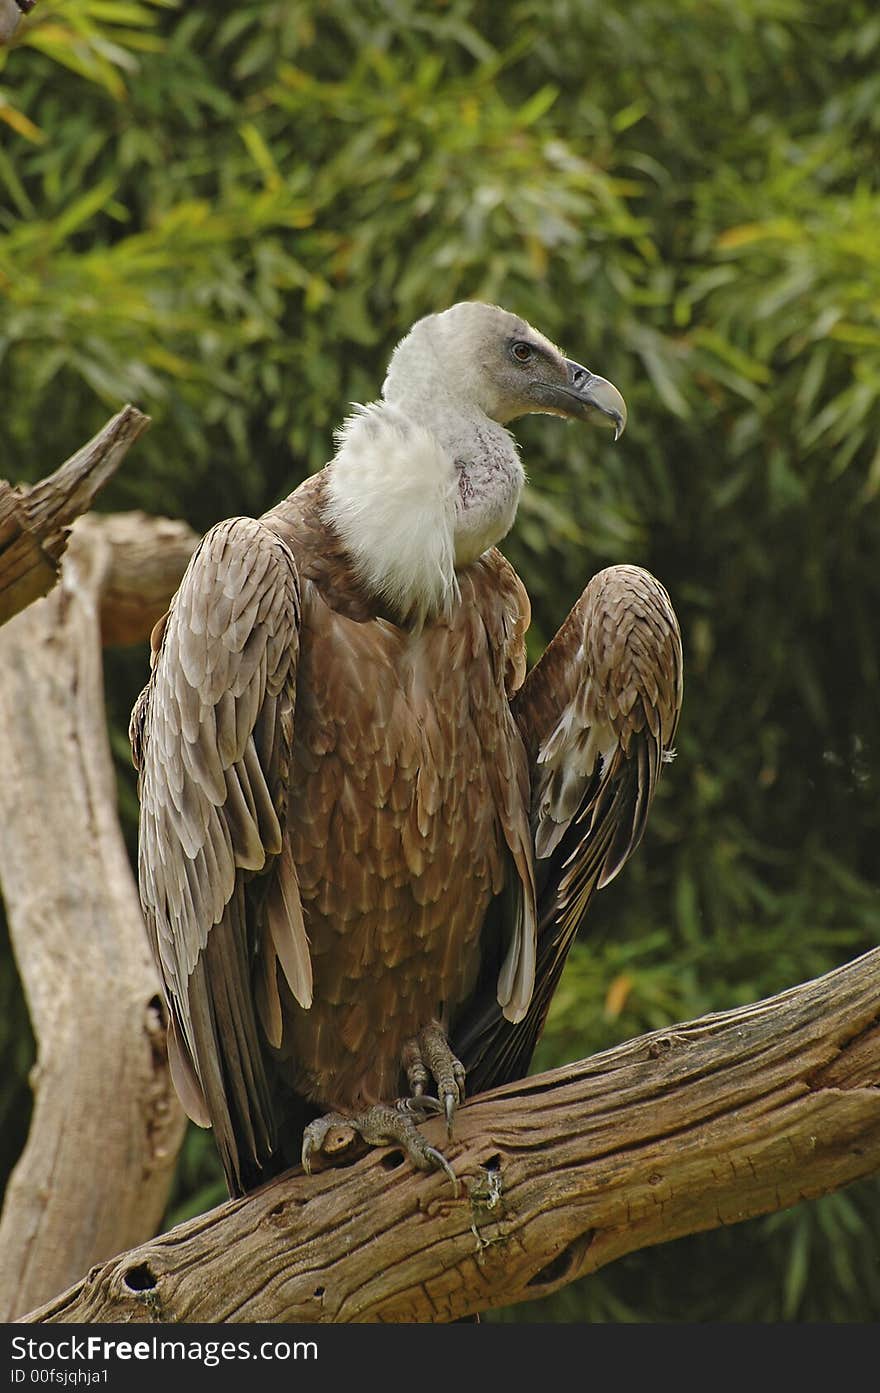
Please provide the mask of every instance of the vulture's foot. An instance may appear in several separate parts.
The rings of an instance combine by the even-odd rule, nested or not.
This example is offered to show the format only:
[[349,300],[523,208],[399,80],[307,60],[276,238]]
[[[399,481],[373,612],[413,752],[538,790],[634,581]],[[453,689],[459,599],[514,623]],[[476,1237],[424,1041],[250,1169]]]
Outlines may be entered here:
[[420,1170],[443,1169],[452,1183],[457,1198],[460,1188],[459,1182],[447,1160],[440,1151],[429,1145],[418,1129],[414,1117],[421,1121],[430,1113],[441,1112],[441,1106],[436,1099],[428,1097],[402,1098],[396,1104],[377,1104],[352,1117],[333,1112],[310,1123],[303,1132],[302,1165],[307,1174],[311,1173],[311,1159],[317,1151],[330,1158],[347,1149],[346,1142],[354,1132],[369,1148],[398,1144],[413,1164]]
[[421,1030],[418,1036],[408,1041],[403,1050],[403,1066],[414,1098],[420,1100],[425,1097],[425,1088],[431,1078],[436,1083],[438,1100],[446,1118],[448,1138],[452,1140],[454,1115],[457,1106],[464,1101],[466,1073],[463,1064],[452,1054],[443,1029],[434,1022]]

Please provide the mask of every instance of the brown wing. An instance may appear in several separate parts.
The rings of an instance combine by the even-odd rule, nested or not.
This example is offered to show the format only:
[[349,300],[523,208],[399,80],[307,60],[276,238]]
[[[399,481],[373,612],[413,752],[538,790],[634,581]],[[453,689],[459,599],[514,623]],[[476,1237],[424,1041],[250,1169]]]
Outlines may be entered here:
[[[528,765],[515,725],[499,721],[497,699],[489,701],[474,669],[470,683],[471,712],[487,763],[493,803],[506,850],[504,887],[498,903],[491,907],[481,935],[484,971],[498,972],[492,983],[493,998],[507,1021],[519,1021],[525,1016],[534,988],[537,923],[537,904],[532,848],[527,816],[529,781]],[[530,604],[524,587],[512,566],[497,549],[491,549],[461,580],[463,601],[468,592],[480,594],[479,606],[488,636],[488,650],[494,657],[494,682],[507,704],[523,682],[526,666],[525,636],[530,620]]]
[[682,699],[682,656],[679,626],[666,591],[650,573],[633,566],[614,566],[599,573],[591,582],[512,704],[530,756],[531,802],[538,894],[538,941],[535,989],[528,1011],[519,1025],[508,1024],[493,1007],[476,1010],[460,1024],[456,1044],[473,1092],[525,1075],[568,953],[595,890],[612,881],[641,841],[662,763],[670,758]]
[[186,1109],[197,1123],[213,1126],[231,1189],[242,1189],[243,1176],[272,1151],[274,1123],[262,1036],[254,1007],[255,991],[265,1038],[276,1044],[281,1031],[275,960],[279,960],[294,996],[306,1007],[311,1000],[311,967],[295,873],[283,836],[293,724],[299,625],[299,587],[294,557],[283,540],[261,522],[239,517],[220,524],[204,536],[168,612],[153,633],[153,673],[132,714],[131,735],[141,803],[139,854],[140,893],[151,945],[165,988],[170,1014],[169,1046],[174,1081]]

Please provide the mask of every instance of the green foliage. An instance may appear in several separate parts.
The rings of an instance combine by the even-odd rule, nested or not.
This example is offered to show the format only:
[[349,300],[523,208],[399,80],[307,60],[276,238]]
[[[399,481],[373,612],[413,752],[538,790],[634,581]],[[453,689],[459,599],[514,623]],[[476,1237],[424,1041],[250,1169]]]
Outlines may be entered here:
[[[534,604],[534,657],[596,568],[625,558],[646,564],[666,582],[682,618],[687,658],[686,701],[676,763],[666,773],[644,849],[597,905],[555,1001],[539,1062],[563,1061],[655,1026],[757,998],[823,971],[876,943],[880,926],[877,615],[880,610],[880,20],[868,1],[642,0],[616,7],[590,0],[368,0],[245,1],[228,11],[149,0],[43,0],[0,65],[0,348],[2,472],[18,478],[45,474],[128,398],[150,412],[155,424],[101,502],[185,516],[202,530],[223,515],[259,512],[326,460],[345,404],[376,395],[389,347],[414,318],[465,297],[492,298],[520,312],[622,388],[630,407],[630,430],[613,450],[604,436],[533,418],[519,432],[532,483],[506,549],[527,582]],[[810,1206],[636,1255],[515,1319],[868,1320],[880,1311],[880,1277],[871,1256],[880,1220],[878,1188],[868,1183]],[[108,663],[108,693],[127,834],[134,844],[133,793],[123,738],[128,709],[145,673],[144,655],[118,654]],[[182,1163],[174,1215],[207,1204],[216,1173],[203,1137],[191,1137]]]

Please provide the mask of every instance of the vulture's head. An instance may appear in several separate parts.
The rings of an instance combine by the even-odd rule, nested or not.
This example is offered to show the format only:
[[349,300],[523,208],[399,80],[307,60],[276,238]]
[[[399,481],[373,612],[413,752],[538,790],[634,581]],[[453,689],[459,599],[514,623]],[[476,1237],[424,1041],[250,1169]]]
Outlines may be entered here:
[[405,405],[446,400],[459,408],[472,406],[502,426],[528,413],[544,413],[605,424],[614,430],[616,440],[625,428],[627,414],[623,397],[611,383],[564,356],[556,346],[524,320],[500,307],[477,302],[461,302],[442,312],[420,319],[395,349],[383,389],[384,399]]
[[326,487],[328,517],[340,535],[367,592],[380,597],[387,610],[420,627],[428,617],[448,612],[459,596],[458,573],[498,543],[513,525],[525,477],[517,446],[506,426],[527,413],[543,413],[606,424],[619,436],[626,425],[626,404],[613,384],[570,359],[524,320],[498,307],[476,302],[464,302],[418,321],[394,350],[380,401],[358,408],[340,428]]

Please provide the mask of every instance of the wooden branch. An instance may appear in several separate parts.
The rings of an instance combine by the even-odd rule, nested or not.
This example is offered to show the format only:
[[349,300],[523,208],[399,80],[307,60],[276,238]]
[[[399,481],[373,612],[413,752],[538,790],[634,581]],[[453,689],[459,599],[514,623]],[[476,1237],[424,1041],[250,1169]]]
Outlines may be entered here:
[[[176,588],[196,538],[176,524],[125,515],[84,519],[73,530],[59,586],[0,629],[0,873],[10,930],[38,1044],[34,1113],[28,1142],[10,1181],[0,1225],[0,1319],[6,1319],[51,1296],[94,1263],[153,1234],[161,1220],[184,1123],[168,1074],[158,980],[148,952],[136,889],[118,823],[116,787],[104,712],[100,633],[104,610],[112,621],[114,595],[129,631],[136,611],[145,635]],[[122,415],[100,449],[99,472],[105,477],[146,422]],[[139,574],[132,564],[134,536],[166,561],[160,585],[158,564],[143,596],[135,598]],[[89,495],[96,478],[69,474],[76,503]]]
[[129,448],[149,426],[149,418],[128,404],[91,440],[47,478],[33,486],[13,486],[0,479],[0,625],[52,588],[58,578],[60,561],[66,546],[70,523],[90,507],[96,495],[118,467]]
[[31,12],[35,7],[37,0],[0,0],[0,46],[8,44],[12,38],[23,16]]
[[108,515],[88,514],[76,522],[72,532],[87,547],[107,547],[107,562],[100,589],[100,616],[101,640],[105,646],[134,644],[148,638],[153,626],[165,611],[199,540],[187,523],[177,520],[153,517],[139,511]]
[[[788,1206],[872,1174],[880,1165],[880,949],[855,962],[770,1000],[642,1037],[581,1063],[506,1087],[463,1107],[456,1122],[457,1143],[447,1151],[464,1183],[458,1199],[444,1175],[413,1173],[396,1150],[370,1154],[342,1173],[290,1174],[245,1199],[228,1203],[94,1270],[63,1295],[27,1316],[34,1322],[261,1321],[314,1322],[410,1321],[443,1322],[493,1306],[537,1298],[634,1250]],[[425,1130],[442,1146],[442,1130],[432,1121]]]

